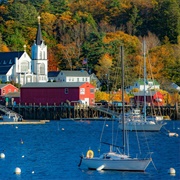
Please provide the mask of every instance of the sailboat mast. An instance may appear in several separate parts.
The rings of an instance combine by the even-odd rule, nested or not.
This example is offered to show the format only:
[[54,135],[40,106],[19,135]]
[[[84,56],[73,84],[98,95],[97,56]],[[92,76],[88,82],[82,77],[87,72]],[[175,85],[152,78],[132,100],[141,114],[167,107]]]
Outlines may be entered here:
[[146,122],[146,48],[145,41],[143,38],[143,53],[144,67],[144,119]]
[[124,97],[124,51],[123,46],[120,46],[121,60],[121,66],[122,74],[121,85],[122,99],[122,119],[123,133],[123,154],[125,154],[125,121],[124,123],[125,119],[125,109],[124,104],[125,106]]

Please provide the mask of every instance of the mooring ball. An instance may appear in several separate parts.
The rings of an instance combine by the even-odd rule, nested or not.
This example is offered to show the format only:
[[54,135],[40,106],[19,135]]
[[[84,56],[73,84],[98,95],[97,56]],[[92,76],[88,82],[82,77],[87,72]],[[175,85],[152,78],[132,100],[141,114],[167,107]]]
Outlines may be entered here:
[[0,155],[0,159],[1,157],[2,159],[5,158],[5,154],[3,153],[1,153]]
[[168,171],[169,174],[175,174],[176,172],[174,168],[170,168]]
[[21,174],[21,169],[18,167],[16,167],[15,170],[15,174]]

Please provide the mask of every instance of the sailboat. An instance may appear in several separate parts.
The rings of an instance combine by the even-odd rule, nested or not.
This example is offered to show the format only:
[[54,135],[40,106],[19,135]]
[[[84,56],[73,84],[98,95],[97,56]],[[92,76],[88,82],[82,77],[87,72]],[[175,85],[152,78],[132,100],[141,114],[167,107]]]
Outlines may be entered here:
[[[123,111],[122,115],[123,129],[122,142],[123,140],[122,153],[120,150],[120,146],[115,145],[107,143],[110,147],[110,151],[106,153],[101,154],[99,157],[94,157],[94,153],[92,150],[88,150],[88,151],[86,156],[81,156],[79,167],[83,164],[87,166],[89,168],[87,169],[102,170],[109,170],[128,171],[145,171],[149,164],[152,160],[151,157],[147,158],[142,158],[132,157],[127,153],[125,151],[127,143],[126,144],[127,139],[126,136],[124,120],[125,120],[125,108],[124,93],[122,90],[122,105]],[[124,89],[124,71],[123,52],[123,48],[121,45],[121,49],[122,69],[122,89]]]
[[154,119],[152,120],[147,120],[146,109],[146,92],[145,88],[146,84],[146,60],[145,45],[145,41],[143,41],[143,48],[144,68],[144,106],[143,110],[144,114],[139,114],[139,116],[135,116],[139,118],[133,118],[133,116],[130,116],[126,117],[125,123],[125,127],[123,127],[123,124],[121,120],[119,123],[119,127],[122,131],[123,128],[128,131],[160,131],[160,129],[167,123],[165,123],[162,121],[155,121]]

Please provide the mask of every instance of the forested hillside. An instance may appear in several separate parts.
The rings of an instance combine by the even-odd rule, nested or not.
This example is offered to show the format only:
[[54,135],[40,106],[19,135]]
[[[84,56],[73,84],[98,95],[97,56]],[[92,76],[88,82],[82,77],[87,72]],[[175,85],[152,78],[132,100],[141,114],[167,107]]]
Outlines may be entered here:
[[[164,88],[170,82],[174,82],[180,85],[180,0],[4,0],[0,0],[0,52],[11,51],[18,51],[23,50],[23,45],[26,44],[30,55],[30,48],[35,38],[37,27],[37,16],[41,15],[41,26],[43,34],[43,38],[48,46],[49,71],[60,69],[78,69],[85,68],[92,72],[95,72],[100,79],[107,84],[108,80],[111,89],[118,89],[120,82],[120,56],[119,48],[121,44],[125,48],[126,82],[127,87],[136,79],[143,76],[142,37],[146,40],[147,67],[148,75],[158,80]],[[82,63],[85,58],[87,60],[87,64]]]

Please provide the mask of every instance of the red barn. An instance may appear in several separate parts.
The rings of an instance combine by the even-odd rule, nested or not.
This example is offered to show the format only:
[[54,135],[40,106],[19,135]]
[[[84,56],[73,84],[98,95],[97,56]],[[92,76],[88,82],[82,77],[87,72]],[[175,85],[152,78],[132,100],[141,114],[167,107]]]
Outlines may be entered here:
[[[0,84],[0,101],[5,101],[5,97],[7,97],[7,95],[11,93],[15,93],[19,91],[19,89],[13,85],[11,84]],[[12,101],[11,100],[10,101],[8,97],[6,100],[6,102]],[[13,98],[12,96],[11,98]]]
[[[163,96],[160,92],[153,91],[149,91],[147,92],[146,93],[146,103],[150,105],[161,106],[163,106],[163,101],[164,97]],[[144,92],[137,92],[139,93],[135,93],[134,96],[134,103],[136,104],[140,103],[138,104],[143,104],[144,102]]]
[[40,105],[38,104],[45,105],[54,105],[54,104],[58,105],[62,103],[68,102],[72,104],[76,102],[82,102],[83,104],[92,105],[94,104],[95,94],[95,88],[94,86],[87,82],[71,82],[73,83],[65,82],[49,82],[45,83],[28,83],[21,87],[20,93],[21,99],[21,104],[33,104]]

